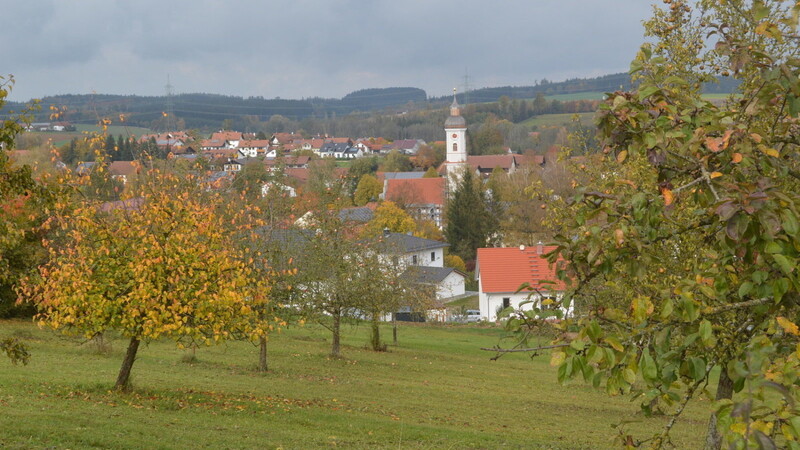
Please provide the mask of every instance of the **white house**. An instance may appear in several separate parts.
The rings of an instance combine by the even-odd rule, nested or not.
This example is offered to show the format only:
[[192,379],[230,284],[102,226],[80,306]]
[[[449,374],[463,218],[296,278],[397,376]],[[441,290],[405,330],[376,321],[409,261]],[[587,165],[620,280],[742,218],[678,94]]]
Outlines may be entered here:
[[[556,267],[552,265],[542,256],[556,248],[552,246],[544,246],[540,244],[532,247],[494,248],[478,248],[475,270],[475,276],[479,283],[479,306],[483,320],[496,321],[499,312],[509,307],[531,310],[534,306],[542,308],[541,301],[547,298],[560,299],[566,285],[556,278]],[[524,283],[528,283],[533,289],[517,292]],[[572,314],[572,307],[568,310],[562,308],[562,314]],[[529,299],[535,302],[522,305],[520,304]]]

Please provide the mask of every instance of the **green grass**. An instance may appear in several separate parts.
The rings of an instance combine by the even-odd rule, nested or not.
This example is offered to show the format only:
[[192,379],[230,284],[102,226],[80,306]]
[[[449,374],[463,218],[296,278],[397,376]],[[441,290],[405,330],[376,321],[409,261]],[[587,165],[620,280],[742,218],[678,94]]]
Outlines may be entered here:
[[450,302],[445,305],[449,308],[456,309],[479,309],[479,299],[478,295],[474,295]]
[[[612,424],[624,420],[642,420],[626,428],[638,438],[653,433],[666,422],[664,418],[642,419],[636,403],[623,398],[612,398],[581,383],[559,386],[547,356],[508,355],[496,362],[478,348],[497,344],[502,332],[498,327],[465,325],[449,326],[399,324],[400,345],[382,354],[366,350],[368,326],[345,328],[342,359],[328,358],[330,334],[318,325],[288,329],[270,339],[270,372],[263,375],[254,372],[258,349],[248,343],[234,342],[197,350],[195,364],[182,362],[187,352],[164,340],[141,347],[133,371],[133,392],[124,394],[111,391],[127,342],[113,338],[111,352],[94,352],[83,340],[39,330],[27,322],[0,322],[0,337],[12,335],[25,340],[33,356],[28,366],[13,366],[3,357],[0,361],[0,446],[7,448],[183,448],[297,448],[342,446],[348,448],[390,447],[399,448],[614,448]],[[700,448],[706,417],[694,405],[673,431],[677,448]]]
[[[569,113],[565,113],[563,114],[546,114],[533,117],[520,123],[523,125],[531,127],[535,126],[540,128],[547,127],[554,127],[569,126],[573,121],[573,117],[577,114]],[[595,113],[577,113],[581,123],[587,127],[592,127]]]

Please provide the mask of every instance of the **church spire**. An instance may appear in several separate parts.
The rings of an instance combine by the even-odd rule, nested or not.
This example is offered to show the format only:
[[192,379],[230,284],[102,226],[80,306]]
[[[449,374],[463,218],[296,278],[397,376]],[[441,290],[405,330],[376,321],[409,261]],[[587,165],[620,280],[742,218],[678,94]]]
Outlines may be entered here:
[[459,116],[460,116],[460,107],[458,103],[457,104],[456,93],[456,88],[453,88],[453,101],[450,107],[450,115],[454,117]]

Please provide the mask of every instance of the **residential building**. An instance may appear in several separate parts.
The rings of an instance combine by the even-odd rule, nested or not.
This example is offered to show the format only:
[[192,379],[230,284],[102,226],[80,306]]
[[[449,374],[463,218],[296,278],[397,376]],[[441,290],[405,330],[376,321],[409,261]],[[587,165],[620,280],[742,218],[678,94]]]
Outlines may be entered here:
[[[516,309],[530,310],[534,307],[541,308],[543,299],[560,300],[566,285],[556,277],[556,265],[551,265],[543,256],[557,247],[538,244],[531,247],[524,246],[508,248],[478,248],[475,270],[475,276],[479,284],[479,306],[483,320],[495,321],[502,310],[509,307]],[[562,308],[562,314],[572,314],[572,307],[568,309]],[[519,290],[526,282],[530,289]],[[532,300],[532,302],[523,304],[526,300]]]

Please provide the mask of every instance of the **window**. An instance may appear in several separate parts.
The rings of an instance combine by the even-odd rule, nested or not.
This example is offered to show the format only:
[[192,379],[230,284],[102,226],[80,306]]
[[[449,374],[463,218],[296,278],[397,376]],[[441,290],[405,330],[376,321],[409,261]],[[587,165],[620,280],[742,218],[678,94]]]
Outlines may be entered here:
[[506,297],[504,297],[503,299],[502,297],[503,305],[503,309],[510,307],[510,298]]
[[453,143],[452,147],[453,151],[453,152],[457,152],[457,143]]
[[431,252],[431,261],[435,261],[436,259],[436,254],[435,252]]
[[418,261],[418,259],[417,255],[413,255],[412,258],[412,264],[416,265]]

